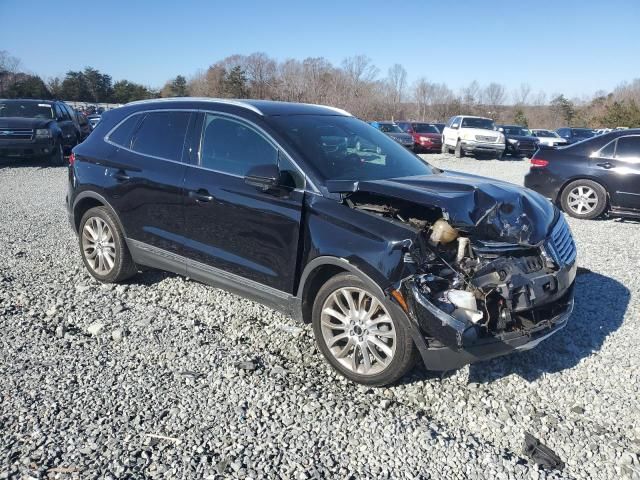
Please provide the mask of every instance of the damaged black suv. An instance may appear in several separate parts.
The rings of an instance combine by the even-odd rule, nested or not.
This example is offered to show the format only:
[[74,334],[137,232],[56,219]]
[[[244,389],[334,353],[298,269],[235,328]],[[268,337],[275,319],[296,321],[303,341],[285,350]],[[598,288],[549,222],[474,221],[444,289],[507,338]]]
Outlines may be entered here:
[[[262,101],[239,101],[188,98],[136,102],[105,113],[92,135],[75,149],[70,161],[67,203],[71,223],[78,235],[79,249],[87,270],[101,282],[119,282],[135,274],[140,266],[161,268],[232,291],[312,324],[319,348],[334,369],[353,381],[373,385],[390,384],[401,377],[420,355],[427,369],[446,370],[518,350],[529,349],[564,327],[572,310],[576,260],[576,248],[565,219],[552,204],[534,192],[510,184],[432,167],[378,130],[340,110],[321,106]],[[376,147],[356,150],[356,139]]]

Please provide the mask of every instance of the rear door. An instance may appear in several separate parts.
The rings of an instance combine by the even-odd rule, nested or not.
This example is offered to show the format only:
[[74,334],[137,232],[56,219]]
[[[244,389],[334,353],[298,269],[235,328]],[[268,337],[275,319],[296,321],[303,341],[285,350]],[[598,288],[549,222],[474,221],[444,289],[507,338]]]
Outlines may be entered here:
[[[597,159],[596,165],[599,169],[608,170],[607,182],[610,186],[611,203],[615,206],[623,208],[640,210],[640,135],[630,135],[619,137],[616,142],[612,158]],[[602,151],[612,151],[605,147]]]
[[[103,161],[107,169],[104,174],[110,179],[109,197],[118,212],[127,236],[138,250],[154,254],[156,259],[175,260],[175,255],[181,253],[184,240],[183,193],[183,183],[186,165],[182,160],[188,157],[185,142],[186,134],[190,123],[197,114],[180,110],[163,110],[138,113],[127,118],[109,134],[108,141],[118,147],[111,156]],[[184,273],[186,268],[183,264],[177,272]],[[172,265],[163,265],[168,269],[176,271]]]
[[[304,181],[275,143],[264,131],[249,121],[217,113],[203,113],[202,132],[196,165],[187,167],[185,179],[185,229],[188,240],[186,250],[188,275],[206,280],[208,274],[214,282],[221,277],[244,284],[248,282],[256,290],[268,290],[293,293],[304,190]],[[255,166],[279,165],[281,177],[287,176],[290,188],[265,191],[245,182],[245,177]]]

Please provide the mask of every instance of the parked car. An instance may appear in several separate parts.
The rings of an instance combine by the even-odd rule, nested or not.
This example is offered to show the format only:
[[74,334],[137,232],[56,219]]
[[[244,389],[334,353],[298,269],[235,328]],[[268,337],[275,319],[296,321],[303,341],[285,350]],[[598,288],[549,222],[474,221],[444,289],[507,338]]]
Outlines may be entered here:
[[88,137],[92,130],[90,123],[87,118],[81,113],[75,110],[74,111],[75,117],[79,127],[80,133],[80,142],[85,140]]
[[396,123],[402,130],[412,136],[414,144],[413,145],[414,152],[418,153],[423,152],[441,152],[442,144],[441,134],[435,125],[422,122],[413,122],[401,121]]
[[0,157],[37,158],[45,158],[53,164],[60,165],[64,164],[64,153],[80,142],[81,132],[75,112],[63,102],[42,100],[24,99],[0,99]]
[[506,143],[505,142],[506,147],[504,153],[514,156],[525,156],[529,157],[537,150],[539,143],[538,139],[525,127],[514,125],[499,125],[498,130],[504,134]]
[[371,125],[378,129],[387,135],[395,140],[402,145],[407,148],[412,149],[414,144],[413,137],[402,130],[396,123],[388,121],[381,122],[371,122]]
[[538,140],[540,144],[552,147],[562,146],[567,144],[567,140],[561,137],[555,132],[550,130],[542,129],[531,129],[532,133]]
[[[94,134],[75,148],[70,164],[67,202],[70,222],[78,235],[79,252],[89,273],[101,282],[120,282],[136,273],[140,265],[164,269],[230,290],[312,324],[319,349],[336,371],[357,383],[386,385],[400,378],[412,366],[418,352],[428,369],[447,370],[476,361],[530,348],[564,327],[572,310],[576,255],[569,227],[553,205],[537,193],[508,183],[434,168],[379,131],[343,111],[323,106],[264,101],[166,99],[136,102],[105,113]],[[349,148],[324,149],[326,138],[363,138],[380,149],[383,155],[360,154]]]
[[595,136],[595,131],[591,129],[585,128],[574,128],[564,127],[556,130],[556,133],[566,140],[568,144],[572,144],[586,139]]
[[566,147],[538,150],[531,160],[530,172],[525,176],[525,186],[540,193],[549,198],[571,216],[578,218],[590,219],[595,218],[606,212],[614,215],[634,217],[640,217],[640,129],[606,133]]
[[468,154],[476,155],[483,154],[488,154],[502,159],[505,149],[505,137],[502,133],[498,131],[493,120],[488,118],[471,116],[455,116],[449,120],[444,129],[443,134],[442,153],[448,153],[453,149],[456,157],[460,158]]
[[101,119],[101,115],[97,114],[93,114],[86,117],[89,123],[91,130],[93,130],[100,120]]

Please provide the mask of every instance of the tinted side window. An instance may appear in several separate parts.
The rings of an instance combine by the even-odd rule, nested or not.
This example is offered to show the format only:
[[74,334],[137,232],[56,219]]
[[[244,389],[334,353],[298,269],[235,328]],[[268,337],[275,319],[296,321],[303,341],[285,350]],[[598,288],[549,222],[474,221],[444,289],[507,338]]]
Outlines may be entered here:
[[187,128],[190,116],[190,112],[175,111],[164,111],[162,112],[151,112],[145,115],[132,140],[131,145],[131,149],[136,152],[169,160],[177,161],[181,161],[182,152]]
[[55,104],[54,106],[56,117],[60,121],[66,120],[66,116],[59,104]]
[[305,178],[295,166],[281,153],[278,158],[278,165],[280,172],[280,181],[282,185],[293,188],[303,189],[305,185]]
[[599,151],[598,156],[598,157],[605,158],[613,158],[615,149],[616,141],[617,140],[613,140],[606,145]]
[[615,157],[622,159],[640,159],[640,136],[626,136],[618,139],[617,148],[616,147]]
[[74,113],[72,109],[68,106],[66,104],[62,104],[63,111],[65,111],[70,119],[73,119],[74,117]]
[[127,148],[131,148],[131,140],[138,125],[143,116],[138,114],[130,117],[117,127],[109,136],[110,141],[120,146]]
[[201,151],[201,166],[226,173],[244,176],[252,166],[268,164],[277,164],[278,158],[278,153],[276,148],[260,134],[247,125],[238,121],[211,114],[207,114],[204,121]]

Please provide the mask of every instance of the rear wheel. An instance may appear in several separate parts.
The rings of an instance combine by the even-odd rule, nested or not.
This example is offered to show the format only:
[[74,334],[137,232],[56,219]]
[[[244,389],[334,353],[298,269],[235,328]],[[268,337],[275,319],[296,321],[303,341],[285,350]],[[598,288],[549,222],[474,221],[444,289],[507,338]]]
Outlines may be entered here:
[[603,186],[593,181],[584,179],[572,182],[565,187],[561,194],[561,203],[562,209],[572,217],[584,219],[592,219],[598,217],[605,211],[607,203],[607,198],[606,191]]
[[405,374],[413,365],[416,358],[415,347],[407,328],[401,320],[395,319],[390,315],[386,300],[373,293],[366,284],[353,274],[343,273],[328,280],[318,293],[314,301],[312,319],[314,334],[319,347],[324,356],[335,370],[350,380],[361,384],[381,386],[395,382]]
[[92,276],[103,283],[115,283],[126,279],[132,276],[138,271],[125,242],[124,236],[113,213],[105,207],[95,207],[88,210],[82,217],[79,228],[79,243],[84,264]]
[[465,153],[463,149],[462,148],[461,142],[459,139],[458,141],[455,148],[455,157],[457,158],[461,158],[465,156]]

